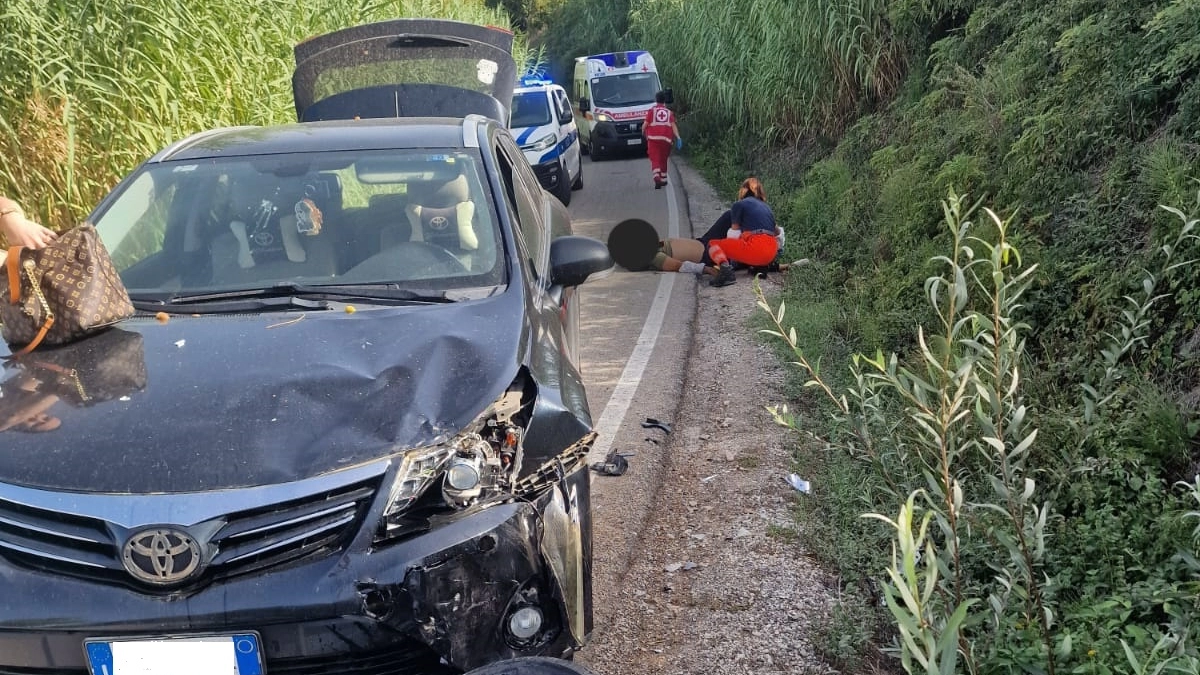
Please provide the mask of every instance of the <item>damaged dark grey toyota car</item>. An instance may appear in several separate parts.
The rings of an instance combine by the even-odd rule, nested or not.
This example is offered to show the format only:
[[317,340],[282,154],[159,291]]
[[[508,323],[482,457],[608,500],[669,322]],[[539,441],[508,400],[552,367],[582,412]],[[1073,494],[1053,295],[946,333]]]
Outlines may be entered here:
[[577,362],[578,308],[575,287],[613,265],[602,242],[571,235],[566,209],[541,188],[504,124],[515,77],[508,32],[453,22],[402,20],[350,28],[297,45],[294,88],[299,124],[213,130],[174,144],[140,166],[97,206],[92,216],[140,313],[120,326],[73,344],[6,361],[0,388],[0,675],[118,675],[124,671],[220,675],[457,673],[510,657],[572,655],[591,631],[591,529],[586,455],[594,432]]

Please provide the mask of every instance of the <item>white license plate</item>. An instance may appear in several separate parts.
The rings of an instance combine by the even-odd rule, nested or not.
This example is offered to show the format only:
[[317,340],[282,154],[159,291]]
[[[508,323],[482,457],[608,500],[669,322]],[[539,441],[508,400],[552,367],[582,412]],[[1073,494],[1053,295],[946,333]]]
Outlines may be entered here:
[[84,642],[91,675],[264,675],[258,636],[252,632],[243,634],[133,639],[95,639]]
[[639,145],[642,143],[642,139],[628,139],[627,142],[628,145]]

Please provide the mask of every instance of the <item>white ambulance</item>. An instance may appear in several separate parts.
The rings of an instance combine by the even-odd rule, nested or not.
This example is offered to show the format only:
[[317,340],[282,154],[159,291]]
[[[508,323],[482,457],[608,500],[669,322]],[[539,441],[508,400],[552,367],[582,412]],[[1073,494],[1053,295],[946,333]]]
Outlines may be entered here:
[[565,205],[569,204],[572,190],[582,189],[582,160],[577,128],[565,88],[548,81],[525,79],[513,94],[509,126],[511,132],[531,165],[541,184]]
[[[572,107],[584,152],[590,154],[594,160],[629,150],[644,152],[644,141],[641,134],[643,121],[647,110],[654,105],[655,95],[662,87],[653,58],[648,51],[628,51],[590,55],[576,59],[573,87]],[[670,90],[666,90],[667,102],[671,101]]]

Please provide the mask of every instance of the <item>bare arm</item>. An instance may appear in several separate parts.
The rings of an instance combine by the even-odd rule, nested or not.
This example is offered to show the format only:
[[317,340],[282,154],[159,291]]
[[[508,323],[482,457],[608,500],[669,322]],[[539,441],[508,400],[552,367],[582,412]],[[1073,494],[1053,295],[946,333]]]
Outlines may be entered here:
[[7,242],[8,246],[24,246],[32,248],[43,248],[56,238],[56,234],[52,231],[29,219],[19,204],[8,197],[0,196],[0,232]]

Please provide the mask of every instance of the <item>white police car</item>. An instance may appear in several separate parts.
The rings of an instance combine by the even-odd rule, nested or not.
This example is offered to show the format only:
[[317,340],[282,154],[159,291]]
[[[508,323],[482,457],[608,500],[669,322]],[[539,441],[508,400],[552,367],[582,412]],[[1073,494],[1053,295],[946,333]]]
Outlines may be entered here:
[[572,190],[582,189],[582,158],[577,128],[566,92],[561,86],[542,80],[522,80],[522,86],[514,90],[509,127],[542,185],[565,204],[569,204]]

